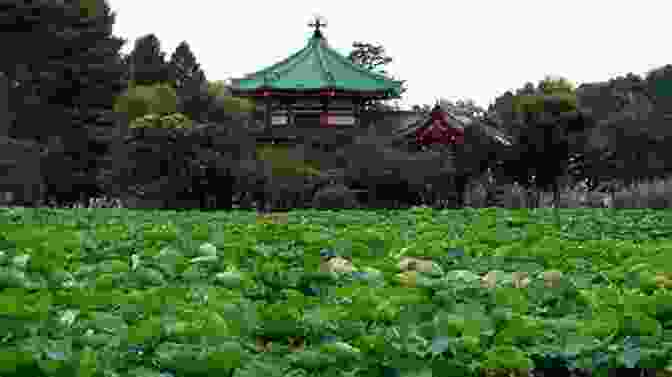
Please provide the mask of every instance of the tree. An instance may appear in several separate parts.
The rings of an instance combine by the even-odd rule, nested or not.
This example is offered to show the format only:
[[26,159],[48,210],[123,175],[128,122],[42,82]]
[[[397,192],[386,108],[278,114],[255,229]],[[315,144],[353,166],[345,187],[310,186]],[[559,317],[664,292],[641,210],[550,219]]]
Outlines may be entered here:
[[48,192],[62,197],[75,195],[86,186],[88,190],[95,186],[95,171],[91,168],[95,153],[90,150],[87,127],[103,113],[112,109],[115,96],[125,88],[124,65],[119,53],[124,41],[111,35],[115,17],[105,0],[68,1],[48,1],[30,2],[11,0],[0,4],[0,42],[12,54],[5,54],[0,61],[0,71],[5,73],[10,83],[10,108],[14,116],[9,133],[11,137],[31,139],[45,144],[50,138],[62,147],[62,151],[46,154],[44,169]]
[[[384,70],[384,66],[392,62],[392,58],[386,55],[384,47],[381,45],[374,45],[370,43],[354,42],[353,45],[353,50],[348,54],[348,59],[354,63],[366,69],[392,79],[394,78]],[[380,110],[393,110],[393,106],[386,105],[381,101],[372,101],[369,103],[365,104],[364,110],[369,110],[373,109]],[[401,93],[402,95],[407,89],[402,84]]]
[[646,81],[647,90],[657,106],[664,107],[668,109],[672,106],[672,65],[669,64],[647,72]]
[[161,51],[161,47],[159,39],[153,34],[148,35],[138,38],[135,43],[134,48],[129,55],[130,75],[132,81],[134,85],[142,85],[144,86],[163,83],[171,81],[171,75],[170,68],[165,61],[165,53]]
[[432,106],[428,104],[418,105],[417,104],[412,106],[412,110],[419,113],[428,113],[431,111],[432,107]]
[[213,81],[207,83],[207,90],[209,101],[207,118],[211,121],[223,123],[237,117],[238,115],[252,112],[255,108],[254,102],[245,98],[231,96],[229,89],[225,82],[221,81]]
[[525,187],[547,188],[552,187],[556,206],[559,199],[559,179],[567,174],[571,152],[582,148],[569,142],[572,134],[583,132],[595,124],[588,116],[577,109],[576,94],[571,84],[565,79],[548,76],[535,87],[530,83],[518,90],[508,103],[514,116],[509,118],[504,127],[516,142],[511,153],[504,162],[504,170],[507,176]]
[[[457,100],[455,102],[441,98],[438,102],[441,107],[448,110],[453,114],[467,117],[473,119],[481,119],[485,117],[486,111],[481,107],[477,105],[473,100],[469,99]],[[425,113],[430,113],[434,105],[425,104],[423,105],[413,105],[412,107],[413,111]]]
[[[375,45],[368,43],[358,42],[354,42],[353,45],[354,50],[349,53],[348,57],[352,62],[361,66],[369,70],[374,71],[379,68],[384,68],[384,66],[392,62],[392,58],[386,55],[384,47],[381,45]],[[378,73],[383,75],[387,75],[387,73],[384,69],[380,69]]]
[[471,119],[483,119],[486,113],[485,109],[477,105],[473,100],[469,99],[459,100],[455,102],[449,101],[444,99],[440,99],[439,103],[442,107],[449,110],[452,114],[467,117]]
[[203,121],[208,108],[209,101],[207,89],[207,80],[205,75],[189,46],[186,42],[182,42],[177,47],[168,63],[170,68],[173,83],[180,101],[180,111],[193,119]]
[[183,41],[177,47],[171,56],[169,63],[174,84],[178,92],[182,89],[188,86],[191,81],[196,81],[200,84],[204,82],[204,74],[196,60],[196,59],[187,42]]
[[604,182],[617,181],[627,184],[643,179],[657,178],[669,174],[672,163],[672,155],[666,145],[672,137],[672,132],[668,126],[669,122],[670,95],[672,86],[672,66],[666,66],[648,72],[645,80],[633,74],[611,79],[607,82],[582,85],[578,91],[582,110],[590,111],[597,122],[597,126],[587,135],[586,150],[575,173],[577,177],[587,180],[592,189]]
[[[6,2],[0,8],[0,41],[12,52],[0,60],[0,71],[6,74],[10,82],[11,109],[17,116],[13,131],[17,137],[24,137],[45,141],[49,134],[58,135],[70,131],[71,125],[81,124],[81,119],[86,117],[88,112],[111,109],[115,97],[125,86],[123,79],[123,65],[118,52],[125,41],[110,35],[115,17],[104,0],[89,0],[85,2],[47,2],[27,3],[19,0]],[[47,120],[50,127],[43,127]]]
[[178,112],[178,98],[173,87],[167,84],[157,84],[152,86],[136,85],[130,87],[118,97],[114,108],[116,112],[122,112],[127,114],[129,120],[131,121],[149,114],[164,115],[172,114]]
[[561,77],[546,76],[545,79],[541,80],[538,85],[536,92],[548,95],[551,95],[561,93],[565,93],[572,94],[576,89],[575,85],[565,78]]

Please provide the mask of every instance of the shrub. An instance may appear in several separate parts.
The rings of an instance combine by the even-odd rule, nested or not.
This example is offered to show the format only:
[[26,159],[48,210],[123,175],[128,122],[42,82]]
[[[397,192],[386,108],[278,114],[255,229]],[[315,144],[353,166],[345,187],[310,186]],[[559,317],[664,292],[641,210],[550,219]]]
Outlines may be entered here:
[[133,120],[128,127],[133,128],[159,128],[182,129],[193,128],[193,121],[181,113],[167,114],[169,115],[148,114]]
[[55,208],[87,208],[91,209],[96,208],[122,208],[124,207],[121,199],[115,198],[110,198],[106,196],[90,198],[89,197],[88,204],[81,201],[75,203],[70,205],[59,205],[53,198],[44,203],[46,207]]
[[297,157],[290,147],[279,145],[259,144],[256,149],[257,158],[261,160],[266,161],[270,164],[272,175],[280,177],[307,177],[320,175],[320,170],[303,159]]
[[319,190],[315,195],[313,199],[313,207],[320,209],[352,209],[357,207],[358,205],[355,195],[349,188],[341,184],[336,184],[327,186]]
[[126,113],[131,121],[137,118],[150,114],[166,115],[177,112],[178,104],[178,99],[174,89],[169,84],[160,84],[151,86],[131,86],[123,93],[117,97],[114,108],[116,112]]
[[613,203],[613,207],[622,209],[631,208],[642,208],[663,209],[672,207],[672,178],[650,182],[644,182],[632,185],[631,187],[619,191],[614,194]]

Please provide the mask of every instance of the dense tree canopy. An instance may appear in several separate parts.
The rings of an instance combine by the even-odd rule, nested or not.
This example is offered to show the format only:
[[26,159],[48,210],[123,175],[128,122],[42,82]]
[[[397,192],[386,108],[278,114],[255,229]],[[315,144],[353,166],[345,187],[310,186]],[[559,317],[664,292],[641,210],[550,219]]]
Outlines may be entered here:
[[130,67],[130,76],[134,85],[141,85],[145,86],[163,83],[171,81],[171,73],[169,65],[165,60],[165,54],[161,49],[161,45],[159,39],[153,34],[149,34],[135,40],[134,48],[130,54],[128,59]]
[[0,61],[0,70],[9,80],[9,107],[13,114],[11,126],[8,133],[10,137],[29,139],[45,145],[47,153],[42,156],[43,165],[41,169],[46,187],[45,194],[64,200],[78,200],[80,193],[96,192],[97,150],[90,147],[90,127],[112,110],[115,97],[126,87],[125,66],[119,53],[124,41],[111,34],[115,16],[105,0],[66,1],[44,1],[30,2],[9,0],[0,3],[0,40],[7,52]]
[[207,80],[203,71],[197,61],[195,56],[186,42],[183,42],[178,45],[169,62],[173,83],[180,101],[180,111],[195,120],[204,120],[204,116],[207,112],[209,103],[209,98],[207,90]]
[[126,113],[130,121],[144,116],[149,114],[162,115],[172,114],[178,111],[178,98],[174,88],[168,84],[164,84],[146,85],[135,85],[128,88],[124,93],[119,96],[115,105],[115,111]]
[[197,61],[187,42],[183,41],[177,46],[170,59],[169,63],[174,84],[178,92],[188,87],[195,82],[198,88],[205,83],[205,75]]
[[578,110],[575,87],[566,79],[547,76],[536,87],[530,83],[517,90],[515,95],[507,93],[495,103],[503,129],[514,138],[515,143],[511,153],[504,163],[506,175],[512,180],[526,187],[548,188],[552,187],[557,199],[559,179],[567,174],[572,148],[578,148],[575,138],[571,143],[572,134],[585,131],[591,124],[590,119]]
[[669,126],[670,96],[666,94],[672,84],[672,65],[650,71],[645,79],[633,74],[615,78],[607,82],[582,85],[579,89],[579,107],[591,112],[599,122],[588,136],[589,151],[585,155],[582,162],[582,175],[595,187],[602,181],[618,180],[627,183],[647,179],[652,179],[669,175],[672,164],[672,153],[665,146],[672,138],[672,133]]
[[[389,78],[394,78],[383,68],[388,64],[394,60],[386,54],[385,49],[382,45],[375,45],[370,43],[358,42],[353,42],[353,50],[349,53],[348,58],[354,63],[376,73],[381,74]],[[381,101],[372,101],[365,105],[365,109],[391,110],[395,109],[392,106],[385,104]],[[408,89],[402,85],[401,94],[402,94]]]
[[208,120],[215,122],[225,122],[233,117],[236,117],[242,114],[248,114],[255,110],[255,105],[253,101],[247,99],[232,96],[226,83],[222,81],[213,81],[207,83],[207,91],[209,100],[208,115]]
[[124,88],[123,73],[124,68],[119,53],[124,41],[111,35],[114,15],[104,0],[88,0],[84,2],[27,2],[17,1],[4,1],[0,7],[0,41],[9,53],[0,58],[0,71],[6,74],[10,82],[10,106],[15,115],[15,122],[12,132],[15,136],[44,140],[51,135],[62,135],[71,131],[73,125],[79,124],[92,113],[104,109],[111,109],[115,96]]
[[[184,125],[197,125],[192,132],[206,132],[201,123],[227,124],[226,131],[208,141],[231,149],[240,148],[244,126],[243,118],[255,110],[255,102],[231,96],[225,82],[209,81],[188,42],[180,43],[167,61],[157,35],[149,34],[137,39],[129,56],[121,56],[120,51],[124,41],[112,35],[114,16],[105,0],[51,1],[28,2],[10,0],[0,3],[0,41],[8,52],[0,61],[0,73],[7,78],[11,118],[8,136],[42,142],[48,151],[43,160],[48,192],[77,195],[98,184],[97,175],[101,174],[99,145],[114,138],[108,117],[112,109],[128,114],[135,125],[174,128]],[[469,127],[464,134],[474,141],[455,151],[460,161],[453,161],[429,151],[422,160],[410,153],[402,153],[383,146],[382,136],[378,145],[360,143],[362,158],[351,162],[348,171],[379,193],[410,191],[408,202],[417,202],[417,195],[428,181],[441,186],[446,180],[479,173],[494,160],[503,159],[504,176],[530,188],[557,187],[559,177],[568,173],[593,181],[616,179],[627,182],[661,176],[672,171],[672,153],[669,148],[672,132],[669,126],[672,104],[672,64],[650,71],[644,78],[631,74],[613,79],[606,83],[584,84],[578,88],[562,77],[547,77],[535,84],[530,82],[499,97],[487,112],[470,101],[442,102],[452,113],[497,127],[512,137],[514,145],[507,149],[494,142],[478,127]],[[355,42],[348,58],[357,65],[392,78],[385,68],[393,61],[381,45]],[[373,101],[365,109],[393,110],[381,101]],[[195,170],[204,159],[196,155],[189,163]],[[229,176],[232,170],[227,167],[214,175]],[[416,111],[428,111],[432,106],[416,107]],[[220,166],[221,161],[212,156],[213,166]],[[193,183],[185,174],[184,187]],[[409,187],[394,186],[401,180]],[[354,158],[347,153],[342,158]]]

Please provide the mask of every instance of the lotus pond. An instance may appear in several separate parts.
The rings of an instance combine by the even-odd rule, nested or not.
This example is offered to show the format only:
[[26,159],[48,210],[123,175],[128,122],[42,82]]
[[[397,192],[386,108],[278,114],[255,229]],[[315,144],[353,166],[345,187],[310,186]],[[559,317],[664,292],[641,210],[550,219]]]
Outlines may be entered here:
[[537,370],[583,368],[598,376],[615,368],[649,368],[672,371],[672,211],[593,209],[530,210],[474,209],[436,211],[425,208],[397,211],[294,211],[283,215],[259,217],[255,212],[137,211],[122,209],[56,209],[0,208],[0,376],[126,376],[149,377],[216,376],[446,376],[509,375]]

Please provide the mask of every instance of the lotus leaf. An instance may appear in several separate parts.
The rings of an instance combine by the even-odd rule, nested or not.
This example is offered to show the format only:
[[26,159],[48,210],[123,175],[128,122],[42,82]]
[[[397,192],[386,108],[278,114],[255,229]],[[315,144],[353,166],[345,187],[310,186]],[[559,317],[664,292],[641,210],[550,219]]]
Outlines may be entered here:
[[480,280],[480,276],[468,270],[453,270],[447,272],[445,278],[448,280],[458,280],[470,283],[471,282]]

